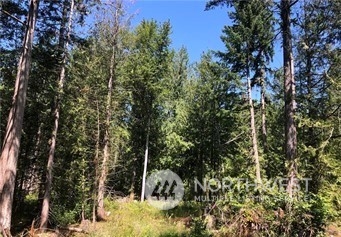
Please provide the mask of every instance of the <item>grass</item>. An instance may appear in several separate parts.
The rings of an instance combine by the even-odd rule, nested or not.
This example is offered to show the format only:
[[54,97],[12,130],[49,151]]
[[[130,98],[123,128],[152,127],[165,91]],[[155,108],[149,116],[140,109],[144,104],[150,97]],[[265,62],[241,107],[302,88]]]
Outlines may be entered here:
[[[142,203],[137,201],[129,202],[110,201],[106,200],[105,204],[106,210],[111,212],[106,222],[98,222],[94,224],[87,221],[85,226],[80,227],[88,232],[86,234],[73,232],[73,237],[110,237],[114,236],[121,237],[204,237],[213,236],[205,228],[206,225],[202,218],[202,214],[203,207],[201,203],[188,201],[181,203],[176,208],[166,211],[159,210],[151,206],[146,202]],[[327,226],[326,236],[341,237],[341,224],[332,223]],[[45,237],[70,236],[71,232],[60,229],[61,235],[56,234],[58,229],[54,229],[44,234],[37,234],[33,236]],[[212,230],[215,236],[230,236],[221,231]],[[17,235],[19,236],[28,236],[27,231]],[[192,219],[189,226],[187,222],[188,219]]]
[[94,237],[107,237],[111,236],[134,237],[170,237],[191,236],[191,228],[186,228],[184,224],[180,222],[176,222],[172,221],[174,214],[171,215],[170,212],[165,211],[161,211],[151,206],[146,202],[142,203],[138,202],[130,202],[124,203],[112,202],[106,201],[106,209],[111,212],[111,214],[106,222],[98,222],[89,229],[90,234],[76,234],[77,237],[89,236]]

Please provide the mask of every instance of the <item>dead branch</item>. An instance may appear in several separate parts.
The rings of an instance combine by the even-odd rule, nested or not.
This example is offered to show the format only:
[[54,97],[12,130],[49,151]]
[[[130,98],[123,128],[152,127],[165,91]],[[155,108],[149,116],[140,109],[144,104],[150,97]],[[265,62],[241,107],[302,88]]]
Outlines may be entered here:
[[5,10],[1,9],[0,10],[2,12],[11,18],[24,25],[25,27],[27,25],[26,22],[21,21],[20,19],[14,16]]

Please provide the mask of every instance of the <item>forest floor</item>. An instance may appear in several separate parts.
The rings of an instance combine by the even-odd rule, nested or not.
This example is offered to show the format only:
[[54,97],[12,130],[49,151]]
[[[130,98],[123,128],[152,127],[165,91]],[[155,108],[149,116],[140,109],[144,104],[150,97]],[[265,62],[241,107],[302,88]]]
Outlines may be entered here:
[[[142,203],[137,201],[131,202],[107,202],[106,203],[107,210],[111,213],[108,217],[107,221],[99,222],[93,224],[89,221],[82,224],[79,227],[86,231],[86,233],[79,233],[73,232],[72,237],[158,237],[197,237],[220,236],[217,232],[210,232],[206,230],[206,224],[202,219],[201,207],[200,204],[191,202],[183,203],[174,209],[166,211],[159,210],[151,206],[146,202]],[[341,225],[333,224],[329,224],[326,228],[325,237],[341,237]]]
[[341,226],[339,226],[335,224],[331,224],[327,226],[326,231],[326,235],[329,237],[341,237]]
[[[175,208],[167,211],[161,211],[149,205],[148,202],[128,201],[125,199],[115,201],[106,201],[105,206],[107,211],[110,212],[106,221],[92,223],[88,220],[83,221],[81,224],[71,225],[64,229],[55,229],[43,234],[41,233],[27,231],[24,235],[22,232],[19,236],[52,237],[115,237],[197,237],[220,236],[216,233],[207,231],[205,222],[202,218],[202,208],[199,203],[187,202],[181,204]],[[341,237],[341,225],[331,224],[326,227],[326,237]]]
[[99,222],[95,224],[89,223],[87,227],[83,225],[82,228],[84,228],[87,233],[75,233],[74,236],[79,237],[107,237],[111,236],[134,237],[179,237],[196,236],[200,237],[211,236],[205,229],[204,223],[200,223],[196,220],[201,215],[199,206],[191,204],[182,205],[172,210],[166,211],[159,210],[151,206],[146,202],[143,203],[135,201],[131,202],[114,202],[107,202],[106,209],[110,212],[107,221]]

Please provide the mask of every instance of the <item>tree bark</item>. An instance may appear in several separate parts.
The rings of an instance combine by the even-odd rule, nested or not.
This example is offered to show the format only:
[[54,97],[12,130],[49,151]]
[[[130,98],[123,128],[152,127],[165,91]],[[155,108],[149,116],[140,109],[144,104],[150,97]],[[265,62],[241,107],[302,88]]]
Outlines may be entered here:
[[267,139],[267,132],[266,115],[266,105],[265,94],[266,92],[265,79],[266,78],[262,77],[261,92],[261,104],[262,122],[262,137],[264,152],[264,154],[267,154],[268,150]]
[[56,103],[54,111],[54,125],[50,142],[50,147],[49,151],[47,167],[46,176],[45,193],[44,194],[41,215],[40,228],[43,230],[47,228],[49,215],[50,204],[51,186],[52,188],[53,168],[54,158],[56,147],[56,142],[59,124],[60,110],[61,103],[61,99],[63,91],[65,79],[65,74],[67,58],[67,53],[71,30],[74,6],[74,0],[71,0],[70,11],[68,19],[66,34],[66,40],[63,33],[64,29],[63,25],[60,30],[61,33],[60,44],[63,48],[63,59],[60,72],[58,86],[58,93],[56,97]]
[[253,104],[252,95],[251,81],[249,76],[248,75],[247,82],[248,98],[249,102],[250,114],[250,123],[251,135],[253,151],[253,158],[255,163],[256,173],[256,179],[257,185],[258,185],[262,184],[260,166],[258,149],[257,136],[255,122],[254,108]]
[[291,24],[290,20],[291,4],[291,0],[281,0],[281,16],[282,26],[283,46],[284,80],[284,89],[285,111],[285,151],[286,159],[288,163],[288,179],[287,192],[290,198],[294,197],[293,196],[294,190],[297,180],[297,163],[296,159],[297,153],[297,134],[295,120],[295,108],[296,104],[295,99],[295,89],[294,66],[294,61],[292,49],[292,43]]
[[[129,197],[129,198],[132,202],[135,198],[135,186],[136,172],[136,168],[134,167],[133,169],[131,181],[129,192],[130,192]],[[134,164],[136,161],[136,159],[134,159]]]
[[151,119],[149,114],[148,120],[146,140],[145,149],[144,166],[143,172],[142,187],[141,198],[141,202],[145,201],[144,200],[145,192],[145,187],[146,177],[147,169],[148,159],[149,145],[150,127]]
[[96,221],[96,209],[97,195],[96,195],[98,183],[98,166],[99,158],[100,140],[100,113],[99,108],[98,101],[96,101],[97,115],[97,125],[96,140],[94,164],[95,174],[94,182],[93,201],[92,220],[93,223],[97,222]]
[[18,64],[18,68],[15,85],[13,100],[8,119],[0,161],[0,230],[4,237],[10,235],[11,219],[12,211],[13,197],[15,185],[16,172],[21,138],[24,112],[26,100],[26,95],[31,64],[31,57],[34,33],[38,11],[39,4],[39,0],[31,0],[30,2],[25,35],[23,42],[23,47],[20,59]]
[[119,20],[122,9],[122,1],[116,1],[115,4],[114,21],[113,26],[112,53],[110,63],[107,98],[106,107],[106,111],[105,132],[104,137],[103,158],[101,163],[99,180],[98,182],[97,205],[97,218],[104,221],[105,217],[104,201],[105,187],[105,183],[107,178],[109,157],[110,155],[110,127],[112,112],[112,99],[113,83],[115,79],[116,73],[116,67],[117,61],[116,63],[117,45],[117,37],[119,32],[120,26]]
[[111,59],[110,68],[110,74],[108,82],[108,90],[107,99],[106,114],[105,129],[104,142],[103,153],[103,157],[100,169],[100,174],[98,186],[97,203],[97,218],[100,220],[105,218],[104,200],[105,188],[105,184],[107,176],[108,170],[108,164],[110,153],[110,126],[112,110],[111,105],[111,101],[113,85],[115,60],[116,46],[113,46],[113,50]]

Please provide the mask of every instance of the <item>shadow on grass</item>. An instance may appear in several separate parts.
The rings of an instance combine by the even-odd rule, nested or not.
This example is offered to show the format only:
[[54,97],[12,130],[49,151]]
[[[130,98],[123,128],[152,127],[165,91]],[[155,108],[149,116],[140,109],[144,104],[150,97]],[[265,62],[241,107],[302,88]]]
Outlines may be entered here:
[[206,223],[204,222],[202,217],[204,212],[203,211],[205,207],[202,203],[191,201],[185,201],[180,203],[177,207],[163,212],[166,218],[170,220],[174,220],[175,222],[179,221],[183,223],[187,228],[189,232],[179,234],[177,233],[165,233],[160,235],[160,237],[207,237],[212,236],[206,228]]
[[18,234],[25,229],[29,229],[31,225],[33,220],[38,216],[39,212],[38,208],[39,204],[38,198],[32,196],[28,196],[20,205],[21,206],[16,206],[13,211],[12,223],[12,227],[11,230],[13,235],[14,233],[14,236]]
[[186,237],[190,235],[187,235],[183,234],[171,233],[164,233],[159,236],[160,237]]
[[203,214],[203,209],[204,207],[202,203],[191,201],[186,201],[179,203],[179,205],[172,209],[163,212],[166,217],[188,217],[190,216],[194,218],[195,217],[201,217]]

